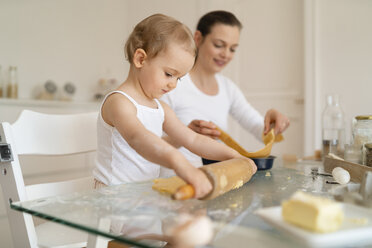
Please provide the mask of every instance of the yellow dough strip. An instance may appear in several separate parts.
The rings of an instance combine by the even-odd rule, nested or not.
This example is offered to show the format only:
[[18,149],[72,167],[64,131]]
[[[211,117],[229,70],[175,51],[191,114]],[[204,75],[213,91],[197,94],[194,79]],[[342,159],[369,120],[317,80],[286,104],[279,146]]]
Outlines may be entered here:
[[228,134],[218,127],[216,128],[221,134],[219,138],[219,139],[225,143],[225,144],[239,152],[242,155],[246,157],[251,158],[266,157],[270,155],[273,143],[278,142],[283,140],[283,137],[280,133],[276,138],[275,136],[274,129],[271,129],[270,132],[265,135],[263,135],[263,141],[265,145],[265,147],[255,152],[248,152],[242,147],[230,136]]

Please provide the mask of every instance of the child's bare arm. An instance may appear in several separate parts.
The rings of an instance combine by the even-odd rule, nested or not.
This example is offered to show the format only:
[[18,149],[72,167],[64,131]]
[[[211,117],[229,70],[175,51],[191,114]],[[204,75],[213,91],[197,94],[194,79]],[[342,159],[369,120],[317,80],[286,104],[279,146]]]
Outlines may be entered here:
[[175,148],[145,128],[141,122],[136,117],[136,108],[128,99],[118,94],[114,94],[107,98],[107,99],[103,106],[102,112],[102,116],[107,123],[115,127],[131,147],[139,154],[150,161],[168,168],[175,170],[176,174],[186,181],[194,186],[196,191],[195,196],[198,198],[202,197],[210,191],[212,186],[205,175],[199,170],[192,166],[182,154]]
[[202,157],[209,159],[216,160],[220,161],[238,157],[243,157],[233,149],[206,136],[198,134],[187,127],[179,120],[171,108],[166,104],[162,102],[165,113],[165,120],[163,126],[164,131],[169,135],[172,140],[178,144],[180,144],[188,149],[192,152]]
[[169,144],[175,147],[175,148],[179,148],[183,145],[179,145],[181,144],[176,143],[176,141],[167,135],[166,134],[162,136],[163,137],[161,138]]

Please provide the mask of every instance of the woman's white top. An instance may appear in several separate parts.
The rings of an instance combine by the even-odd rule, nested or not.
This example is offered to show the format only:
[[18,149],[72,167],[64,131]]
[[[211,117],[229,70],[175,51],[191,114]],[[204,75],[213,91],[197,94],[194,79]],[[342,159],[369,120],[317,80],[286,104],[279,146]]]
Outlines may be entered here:
[[95,163],[95,167],[93,174],[95,178],[107,185],[115,185],[123,183],[141,181],[153,179],[159,177],[160,171],[160,166],[147,160],[140,155],[128,144],[115,127],[113,127],[105,122],[102,117],[102,108],[103,104],[109,95],[116,93],[120,94],[129,99],[137,109],[137,114],[136,116],[146,129],[150,131],[159,137],[161,137],[163,132],[162,128],[164,120],[164,111],[159,101],[155,99],[158,106],[156,109],[141,105],[138,104],[132,97],[121,91],[113,91],[106,95],[101,105],[97,123],[97,157]]
[[[230,115],[239,122],[241,126],[254,135],[257,139],[261,141],[261,135],[264,128],[264,120],[261,114],[249,104],[240,89],[229,79],[219,74],[216,74],[216,80],[218,84],[218,93],[215,95],[208,95],[199,90],[192,81],[188,73],[186,76],[182,78],[174,90],[164,95],[162,98],[175,112],[178,118],[186,125],[195,119],[211,121],[217,125],[223,130],[228,131],[228,116]],[[184,148],[180,148],[181,151],[191,163],[198,167],[201,166],[201,158]]]

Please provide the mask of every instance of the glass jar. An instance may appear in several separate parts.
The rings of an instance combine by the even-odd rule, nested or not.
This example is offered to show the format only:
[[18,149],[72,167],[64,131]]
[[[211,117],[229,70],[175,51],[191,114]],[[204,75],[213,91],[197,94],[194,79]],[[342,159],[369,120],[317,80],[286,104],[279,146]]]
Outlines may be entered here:
[[370,167],[372,167],[372,143],[367,143],[364,145],[365,149],[365,164]]
[[344,158],[345,160],[353,163],[362,164],[362,149],[359,147],[357,147],[352,144],[345,144]]
[[352,137],[354,146],[357,147],[362,150],[362,164],[366,164],[365,156],[366,154],[366,150],[364,145],[368,143],[372,143],[372,115],[364,115],[362,116],[356,116],[354,120],[353,119]]

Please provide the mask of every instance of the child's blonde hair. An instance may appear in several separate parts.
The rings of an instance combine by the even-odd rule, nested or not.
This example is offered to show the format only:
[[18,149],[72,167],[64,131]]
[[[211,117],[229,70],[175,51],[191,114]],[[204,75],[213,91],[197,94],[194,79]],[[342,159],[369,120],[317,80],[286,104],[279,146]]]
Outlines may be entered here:
[[133,62],[133,56],[136,50],[140,48],[144,50],[147,54],[148,58],[153,58],[160,52],[166,49],[167,45],[171,42],[175,42],[183,45],[185,50],[189,52],[194,56],[196,55],[196,48],[191,31],[187,26],[173,18],[162,14],[155,14],[146,18],[137,24],[125,44],[125,55],[127,60],[131,63]]

